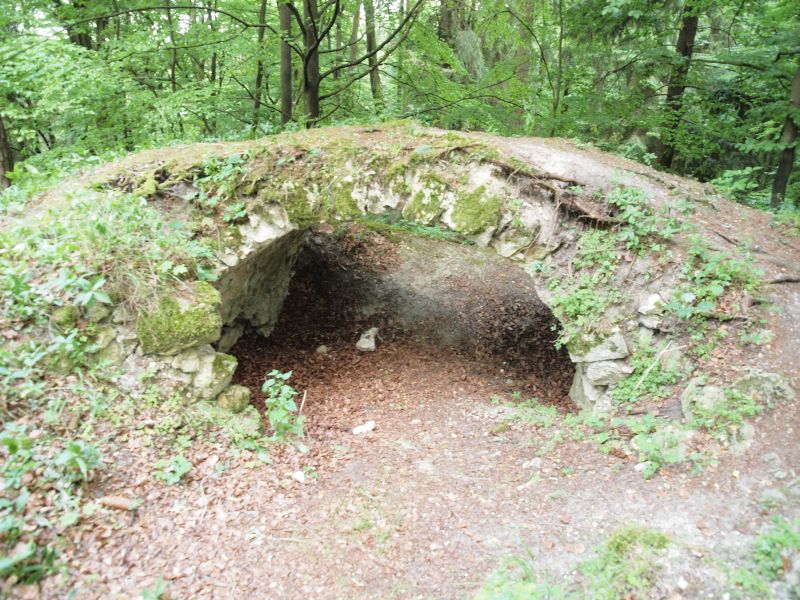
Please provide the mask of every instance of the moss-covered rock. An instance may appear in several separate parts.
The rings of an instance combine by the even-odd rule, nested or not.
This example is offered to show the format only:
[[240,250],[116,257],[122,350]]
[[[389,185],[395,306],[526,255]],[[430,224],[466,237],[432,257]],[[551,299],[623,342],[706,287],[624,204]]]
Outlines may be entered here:
[[221,353],[216,353],[209,347],[209,351],[203,352],[199,357],[199,366],[196,374],[193,379],[193,385],[199,398],[209,400],[218,396],[230,383],[239,361],[234,356]]
[[771,405],[775,403],[794,400],[795,393],[787,379],[779,374],[754,369],[748,374],[738,379],[732,386],[734,390],[764,405]]
[[480,186],[471,192],[461,194],[454,203],[452,211],[452,220],[457,231],[465,235],[474,235],[496,226],[499,219],[502,203],[500,198],[487,192],[485,186]]
[[71,305],[66,305],[57,308],[52,311],[50,315],[50,321],[51,325],[60,330],[67,330],[73,328],[77,323],[80,317],[80,310],[77,306]]
[[219,394],[217,401],[218,406],[235,414],[243,411],[250,404],[251,394],[249,388],[241,385],[232,385]]
[[218,291],[206,282],[196,282],[192,287],[192,298],[163,297],[155,310],[139,315],[136,330],[145,353],[165,355],[174,355],[191,347],[214,342],[220,338],[222,323],[220,312],[220,296]]

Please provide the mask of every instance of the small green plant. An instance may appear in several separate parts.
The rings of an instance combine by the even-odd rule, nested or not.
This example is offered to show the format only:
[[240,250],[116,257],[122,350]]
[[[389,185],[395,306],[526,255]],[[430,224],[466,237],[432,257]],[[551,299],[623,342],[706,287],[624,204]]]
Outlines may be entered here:
[[591,591],[591,597],[598,600],[616,600],[620,598],[633,598],[646,597],[646,592],[653,585],[658,566],[657,557],[670,543],[669,538],[658,532],[633,526],[629,526],[613,534],[603,547],[599,549],[596,557],[581,564],[580,569],[587,579],[586,589]]
[[273,370],[268,374],[261,391],[265,394],[265,403],[267,415],[273,434],[273,440],[284,442],[294,438],[302,438],[304,434],[303,427],[306,418],[298,413],[297,405],[294,399],[298,392],[286,383],[292,377],[292,372],[283,373],[277,370]]
[[735,258],[725,253],[709,249],[706,243],[696,236],[692,241],[683,274],[685,284],[678,290],[666,308],[682,319],[689,319],[695,317],[711,317],[728,318],[732,316],[720,311],[719,302],[728,289],[738,286],[752,293],[761,286],[761,273],[756,270],[750,262]]
[[692,425],[697,428],[703,428],[716,437],[722,439],[727,439],[730,432],[736,430],[743,424],[745,419],[755,416],[763,412],[764,407],[751,397],[732,389],[725,389],[726,402],[716,406],[710,407],[696,406],[693,410],[693,417]]
[[777,516],[772,519],[772,525],[756,539],[753,555],[754,560],[759,572],[770,581],[776,580],[784,575],[792,555],[800,553],[800,519],[790,520]]
[[182,482],[183,478],[192,468],[192,463],[182,455],[174,455],[170,461],[162,460],[155,462],[156,469],[153,473],[154,477],[169,485],[176,485]]
[[168,586],[162,577],[159,577],[153,585],[153,586],[146,588],[141,592],[141,600],[162,600],[168,592]]
[[616,385],[611,394],[614,399],[621,404],[634,404],[643,399],[660,399],[667,395],[670,387],[678,381],[682,374],[676,368],[671,366],[665,367],[661,359],[661,352],[653,344],[636,344],[631,359],[631,365],[634,371]]
[[89,479],[91,472],[104,466],[100,452],[94,445],[81,441],[69,441],[62,452],[55,458],[54,463],[60,469],[62,477],[70,483],[79,483],[85,486]]
[[237,202],[226,207],[223,214],[223,221],[227,223],[235,223],[246,218],[248,213],[244,202]]

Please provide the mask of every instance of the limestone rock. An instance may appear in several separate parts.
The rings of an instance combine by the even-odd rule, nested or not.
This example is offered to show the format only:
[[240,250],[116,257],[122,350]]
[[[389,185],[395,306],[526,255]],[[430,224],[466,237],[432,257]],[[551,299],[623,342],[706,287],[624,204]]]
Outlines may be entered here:
[[571,340],[568,344],[568,348],[571,360],[576,363],[581,363],[605,361],[626,358],[629,353],[625,338],[619,330],[616,330],[598,340],[592,337],[580,336],[576,339]]
[[193,385],[199,398],[207,400],[214,398],[229,385],[238,363],[237,359],[233,356],[220,353],[207,353],[200,356],[198,371],[193,380]]
[[227,326],[223,328],[221,336],[217,344],[217,348],[222,352],[228,352],[238,341],[244,332],[244,325],[238,323],[231,326]]
[[222,324],[220,313],[220,296],[216,289],[206,282],[196,282],[192,287],[193,294],[191,298],[164,297],[153,311],[139,315],[137,323],[137,332],[145,353],[171,356],[192,347],[217,341],[220,337]]
[[95,302],[87,311],[86,315],[88,320],[93,323],[101,322],[111,315],[112,309],[107,305],[97,302]]
[[365,352],[372,352],[376,350],[376,340],[379,330],[378,328],[373,327],[362,334],[355,347],[360,351]]
[[236,414],[241,412],[250,404],[251,394],[249,388],[241,385],[231,385],[217,396],[217,405],[222,408]]
[[622,361],[616,360],[609,360],[590,363],[586,366],[585,375],[589,382],[597,386],[607,386],[617,383],[633,372],[633,368],[629,365]]
[[80,310],[77,306],[71,305],[64,305],[53,310],[50,315],[50,321],[51,325],[60,330],[66,330],[70,329],[76,325],[80,317]]
[[172,361],[172,367],[186,373],[194,373],[198,371],[200,366],[200,358],[201,354],[207,354],[214,351],[212,347],[208,346],[201,349],[193,349],[187,350],[177,355]]
[[659,315],[663,313],[665,307],[665,303],[659,294],[655,293],[647,296],[641,303],[638,309],[639,314],[646,316]]
[[611,410],[612,406],[612,401],[605,389],[592,384],[586,376],[586,372],[587,365],[581,364],[577,364],[575,374],[572,385],[569,391],[569,397],[579,408],[591,410],[598,412],[607,412]]
[[681,403],[683,415],[688,421],[692,421],[695,417],[697,413],[697,409],[704,411],[712,411],[724,405],[726,401],[726,397],[723,389],[717,386],[709,385],[705,385],[705,378],[701,377],[695,377],[689,381],[681,396]]
[[325,355],[329,353],[329,348],[325,345],[321,345],[315,349],[316,354]]
[[97,333],[93,344],[95,351],[100,351],[108,347],[111,343],[115,341],[117,334],[113,327],[107,326],[99,329]]
[[749,374],[738,379],[732,386],[734,390],[747,396],[763,404],[770,404],[783,401],[790,401],[795,399],[795,393],[787,379],[780,374],[761,371],[753,369]]

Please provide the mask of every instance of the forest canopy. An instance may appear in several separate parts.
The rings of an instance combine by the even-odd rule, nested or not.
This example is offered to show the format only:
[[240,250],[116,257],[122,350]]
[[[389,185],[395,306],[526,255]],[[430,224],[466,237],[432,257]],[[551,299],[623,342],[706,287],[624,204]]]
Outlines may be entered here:
[[286,129],[409,118],[432,126],[510,135],[560,136],[591,144],[656,167],[716,184],[727,195],[756,207],[795,205],[800,191],[800,178],[792,174],[800,109],[800,18],[793,0],[666,0],[7,0],[0,9],[0,188],[48,173],[63,172],[100,157],[179,142],[260,137]]

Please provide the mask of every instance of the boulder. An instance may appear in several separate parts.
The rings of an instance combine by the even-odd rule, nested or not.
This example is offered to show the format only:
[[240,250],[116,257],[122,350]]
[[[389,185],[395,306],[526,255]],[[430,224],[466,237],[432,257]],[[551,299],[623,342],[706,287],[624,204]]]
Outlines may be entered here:
[[603,361],[588,363],[585,370],[585,375],[589,382],[596,386],[606,386],[615,384],[622,380],[633,372],[633,368],[624,362],[619,360],[608,360]]
[[695,377],[689,381],[681,396],[681,404],[684,417],[687,421],[691,421],[695,418],[698,408],[705,412],[714,410],[724,405],[727,402],[724,390],[718,386],[706,385],[704,377]]
[[238,363],[234,356],[213,352],[202,354],[199,358],[199,368],[193,379],[193,385],[200,399],[209,400],[215,397],[229,385]]
[[137,322],[137,333],[145,353],[171,356],[191,347],[215,342],[220,338],[222,323],[220,313],[220,296],[218,291],[206,282],[195,282],[192,287],[192,295],[187,297],[165,297],[161,299],[157,308],[139,315]]
[[577,336],[567,344],[571,360],[576,363],[587,363],[626,358],[629,354],[627,344],[623,335],[618,329],[599,338],[595,336]]
[[762,404],[769,405],[777,402],[794,400],[795,393],[787,379],[779,374],[754,369],[748,374],[738,379],[732,386],[733,390],[742,394]]
[[355,347],[360,351],[365,352],[371,352],[376,350],[376,340],[379,330],[378,328],[373,327],[362,334]]
[[235,414],[242,412],[250,403],[251,395],[250,389],[241,385],[231,385],[217,396],[217,405],[221,408],[229,411]]

